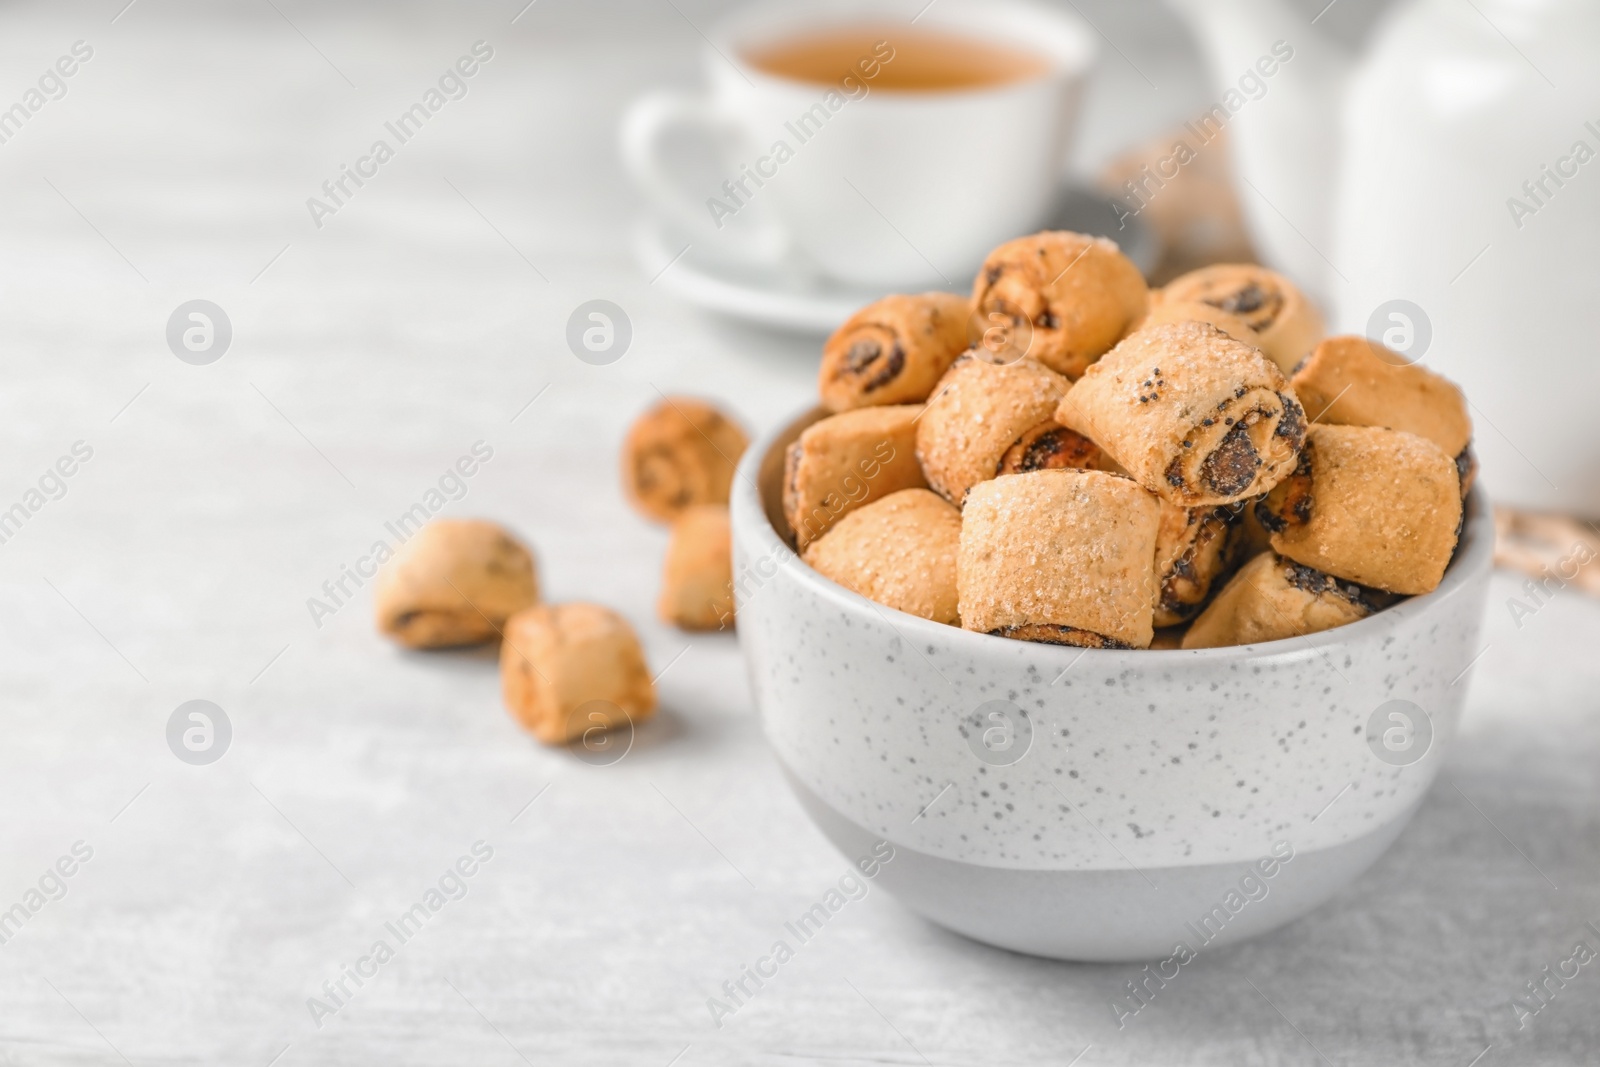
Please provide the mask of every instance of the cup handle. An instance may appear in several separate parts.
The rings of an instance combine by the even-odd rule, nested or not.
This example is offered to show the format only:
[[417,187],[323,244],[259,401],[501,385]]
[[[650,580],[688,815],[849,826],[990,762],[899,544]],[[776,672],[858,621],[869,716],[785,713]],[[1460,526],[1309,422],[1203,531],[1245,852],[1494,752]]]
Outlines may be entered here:
[[665,143],[674,136],[695,135],[723,144],[738,140],[741,130],[734,118],[703,98],[670,91],[653,91],[636,100],[628,109],[621,127],[621,150],[624,163],[636,186],[655,206],[690,235],[715,240],[718,250],[752,262],[775,263],[790,253],[788,233],[768,217],[739,219],[736,226],[716,217],[706,203],[699,202],[663,164]]

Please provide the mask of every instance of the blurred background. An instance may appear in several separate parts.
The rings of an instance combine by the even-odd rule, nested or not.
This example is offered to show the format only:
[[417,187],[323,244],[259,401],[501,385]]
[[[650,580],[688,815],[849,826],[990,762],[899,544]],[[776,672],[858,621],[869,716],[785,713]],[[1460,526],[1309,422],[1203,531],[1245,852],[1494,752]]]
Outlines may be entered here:
[[[1411,833],[1432,843],[1393,855],[1319,916],[1213,961],[1135,1036],[1119,1035],[1105,1004],[1131,973],[1009,957],[943,934],[874,894],[725,1031],[709,1025],[704,1001],[835,876],[841,861],[800,815],[761,744],[733,635],[685,636],[653,618],[664,535],[628,510],[617,479],[617,447],[630,420],[666,392],[711,396],[762,432],[813,396],[819,337],[704,311],[672,287],[673,258],[640,250],[645,203],[625,174],[617,143],[626,108],[647,88],[701,86],[705,34],[733,2],[629,0],[427,4],[61,0],[0,5],[0,108],[11,106],[67,55],[76,69],[0,142],[0,510],[22,501],[29,514],[0,542],[0,912],[82,842],[94,857],[0,946],[0,1063],[642,1062],[1043,1062],[1140,1063],[1470,1062],[1492,1043],[1507,1062],[1592,1063],[1600,978],[1586,977],[1532,1034],[1519,1034],[1506,1004],[1600,908],[1592,602],[1568,592],[1507,618],[1524,577],[1500,575],[1460,754]],[[602,769],[532,743],[502,711],[492,654],[427,657],[395,651],[373,632],[369,588],[321,618],[307,606],[478,441],[494,454],[445,512],[496,518],[534,546],[547,599],[608,603],[633,621],[659,678],[663,715],[622,763]],[[1100,41],[1069,163],[1084,188],[1219,98],[1196,38],[1167,5],[1149,0],[1076,0]],[[412,901],[481,840],[496,851],[464,895],[327,1019],[307,1009]],[[320,224],[306,205],[478,41],[492,52],[456,98]],[[227,712],[232,747],[209,767],[176,760],[164,732],[175,707],[201,698]],[[1295,1],[1284,9],[1338,48],[1366,48],[1387,5],[1376,0]],[[616,304],[631,325],[627,352],[604,366],[576,358],[565,333],[574,310],[594,299]],[[199,299],[222,311],[230,339],[210,362],[185,361],[167,339],[174,312]],[[1587,395],[1588,352],[1567,352],[1573,369],[1541,372],[1546,397]],[[76,471],[35,508],[27,495],[69,454]],[[1294,1004],[1294,1025],[1261,1004],[1244,977]],[[1515,164],[1531,178],[1564,148],[1560,140]],[[1502,452],[1544,453],[1513,432]],[[1441,265],[1441,285],[1472,255]],[[1534,493],[1535,506],[1583,510]]]

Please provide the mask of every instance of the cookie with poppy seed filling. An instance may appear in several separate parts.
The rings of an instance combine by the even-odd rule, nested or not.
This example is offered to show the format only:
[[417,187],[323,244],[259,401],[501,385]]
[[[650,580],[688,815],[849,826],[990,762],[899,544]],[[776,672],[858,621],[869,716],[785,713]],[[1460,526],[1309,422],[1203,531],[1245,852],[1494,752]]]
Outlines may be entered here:
[[1477,463],[1469,451],[1473,428],[1464,394],[1455,384],[1378,343],[1359,336],[1339,336],[1322,340],[1295,371],[1290,381],[1303,404],[1316,414],[1316,422],[1337,425],[1374,426],[1410,432],[1431,440],[1457,461],[1463,497],[1470,488]]
[[688,630],[724,629],[734,622],[734,605],[732,589],[730,510],[724,505],[697,505],[683,511],[674,522],[663,568],[662,586],[657,605],[658,614],[666,622]]
[[784,513],[801,551],[851,511],[900,490],[928,485],[916,457],[917,419],[923,409],[917,405],[857,408],[825,418],[806,428],[786,453],[782,500]]
[[1197,302],[1207,304],[1242,320],[1257,336],[1252,342],[1264,351],[1287,375],[1323,336],[1324,324],[1320,312],[1304,294],[1281,274],[1256,264],[1215,264],[1185,274],[1168,283],[1159,293],[1159,302]]
[[1029,358],[1006,364],[991,363],[968,354],[959,358],[937,385],[935,393],[916,423],[916,452],[930,487],[960,508],[969,488],[1000,473],[1004,456],[1028,433],[1048,422],[1070,384],[1066,379]]
[[706,402],[684,397],[669,397],[639,416],[630,428],[622,448],[622,474],[626,495],[636,510],[648,518],[667,523],[683,510],[696,504],[726,504],[738,460],[749,443],[743,431],[727,415]]
[[1155,555],[1157,591],[1154,625],[1158,627],[1176,626],[1192,618],[1200,612],[1213,586],[1234,564],[1234,543],[1237,527],[1232,506],[1189,509],[1162,500]]
[[1024,432],[1004,453],[997,464],[995,475],[1021,473],[1036,470],[1073,468],[1106,470],[1121,473],[1114,462],[1096,444],[1080,434],[1057,423],[1052,418],[1044,421]]
[[865,307],[850,317],[824,344],[818,382],[822,403],[831,411],[838,412],[871,405],[894,405],[925,401],[949,366],[966,349],[970,303],[965,296],[940,291],[913,295],[889,295]]
[[1159,522],[1158,500],[1131,479],[1106,472],[1064,469],[1001,476],[973,487],[963,510],[957,576],[961,625],[966,629],[1024,640],[1091,647],[1146,648],[1152,641],[1156,587],[1152,566]]
[[962,523],[961,513],[944,499],[926,489],[903,489],[849,513],[803,551],[801,558],[815,570],[852,591],[885,606],[940,623],[958,626],[956,563]]
[[1190,321],[1157,325],[1135,332],[1089,369],[1060,402],[1054,418],[1096,442],[1140,484],[1171,502],[1187,508],[1225,504],[1263,493],[1294,469],[1305,430],[1304,412],[1282,372],[1257,349],[1204,323]]
[[649,718],[656,711],[656,691],[639,642],[627,620],[606,608],[585,602],[556,605],[542,605],[519,612],[507,621],[500,659],[503,700],[512,716],[543,743],[558,745]]
[[409,648],[441,648],[478,644],[496,639],[507,618],[538,601],[538,585],[532,553],[500,525],[484,520],[439,519],[428,523],[400,547],[395,556],[384,563],[375,583],[374,606],[379,631]]
[[1257,643],[1311,634],[1354,622],[1380,609],[1388,598],[1350,582],[1346,582],[1268,551],[1257,555],[1242,567],[1189,627],[1182,640],[1182,649],[1198,649]]
[[1348,581],[1407,596],[1426,593],[1437,587],[1455,549],[1463,516],[1459,474],[1454,460],[1429,439],[1407,432],[1371,427],[1316,425],[1310,427],[1301,464],[1257,505],[1257,516],[1270,534],[1271,545],[1279,555]]
[[1236,340],[1259,347],[1259,335],[1244,319],[1215,306],[1198,301],[1163,300],[1157,292],[1152,291],[1150,311],[1138,324],[1136,330],[1168,323],[1195,321],[1207,323]]
[[1146,312],[1149,291],[1142,274],[1111,240],[1067,231],[1046,231],[1004,243],[991,252],[978,272],[972,295],[973,314],[978,321],[989,324],[996,316],[1013,324],[1012,335],[1029,337],[1026,355],[1073,380],[1124,336]]

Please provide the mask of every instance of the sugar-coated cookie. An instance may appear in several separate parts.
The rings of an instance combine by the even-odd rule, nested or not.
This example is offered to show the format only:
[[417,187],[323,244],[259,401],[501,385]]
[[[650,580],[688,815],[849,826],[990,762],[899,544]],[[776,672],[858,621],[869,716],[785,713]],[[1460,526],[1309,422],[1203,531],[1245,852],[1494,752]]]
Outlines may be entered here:
[[668,397],[638,417],[629,430],[622,451],[622,475],[627,498],[642,515],[658,521],[669,521],[685,508],[698,504],[727,504],[737,462],[748,444],[745,434],[732,419],[708,403],[685,397]]
[[1301,465],[1257,506],[1257,515],[1279,554],[1339,578],[1399,594],[1426,594],[1438,585],[1454,551],[1463,515],[1459,475],[1454,460],[1429,439],[1401,431],[1369,427],[1311,425]]
[[937,622],[958,626],[956,566],[962,522],[960,511],[930,490],[913,488],[891,494],[849,513],[803,551],[803,560],[823,575],[861,595],[889,607]]
[[960,508],[970,487],[995,476],[1006,453],[1029,431],[1050,421],[1059,401],[1071,384],[1063,377],[1029,358],[999,365],[964,354],[945,374],[916,425],[916,452],[930,487]]
[[622,617],[606,608],[584,602],[555,605],[542,605],[519,612],[507,622],[500,658],[503,698],[510,713],[525,728],[546,744],[565,744],[591,734],[649,718],[656,709],[656,693],[644,655],[633,630]]
[[695,505],[681,512],[673,524],[663,568],[662,586],[658,602],[658,612],[662,620],[685,629],[698,630],[720,629],[732,626],[734,621],[732,581],[730,520],[727,505]]
[[1204,323],[1190,321],[1157,325],[1137,331],[1090,368],[1065,396],[1056,411],[1056,420],[1092,439],[1146,488],[1175,503],[1190,508],[1225,504],[1263,493],[1294,469],[1305,428],[1303,411],[1282,372],[1257,349]]
[[959,614],[966,629],[1027,640],[1094,647],[1146,648],[1151,643],[1156,592],[1153,566],[1159,518],[1158,499],[1128,478],[1106,472],[1064,469],[1001,476],[973,487],[963,511],[958,566]]
[[968,345],[970,302],[965,296],[937,291],[913,295],[889,295],[857,311],[825,342],[818,381],[822,403],[835,413],[864,406],[902,404],[925,401],[943,374]]
[[1218,264],[1204,267],[1174,279],[1160,291],[1160,302],[1198,302],[1208,304],[1244,321],[1257,334],[1254,341],[1287,375],[1295,366],[1323,336],[1323,320],[1316,306],[1296,287],[1279,273],[1255,264]]
[[800,550],[854,509],[903,489],[927,486],[916,456],[916,420],[923,410],[918,404],[860,408],[827,417],[809,426],[791,446],[786,456],[783,490],[783,510]]
[[1376,426],[1409,432],[1428,438],[1453,458],[1463,455],[1474,431],[1464,396],[1455,384],[1373,341],[1357,336],[1339,336],[1324,339],[1295,371],[1290,383],[1315,422],[1336,425]]
[[1182,640],[1182,649],[1197,649],[1256,643],[1311,634],[1353,622],[1370,614],[1380,606],[1371,592],[1267,551],[1253,558],[1241,568],[1190,626]]
[[441,519],[428,523],[403,544],[378,573],[374,598],[377,629],[404,646],[415,648],[436,648],[476,644],[496,639],[507,618],[538,601],[538,585],[532,553],[506,530],[489,521]]
[[1111,240],[1065,231],[1047,231],[1003,243],[988,255],[975,280],[972,298],[973,315],[979,323],[1007,323],[1018,345],[1026,338],[1026,355],[1073,380],[1121,339],[1146,312],[1149,292],[1141,272]]

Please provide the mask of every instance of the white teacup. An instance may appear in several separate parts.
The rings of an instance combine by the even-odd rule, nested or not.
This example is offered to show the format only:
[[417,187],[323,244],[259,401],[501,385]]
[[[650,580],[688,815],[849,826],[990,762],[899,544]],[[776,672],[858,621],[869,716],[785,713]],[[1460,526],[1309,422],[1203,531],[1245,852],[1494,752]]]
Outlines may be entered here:
[[[836,279],[875,287],[938,284],[962,287],[993,245],[1040,228],[1057,196],[1083,81],[1097,49],[1091,28],[1071,14],[1021,0],[814,0],[763,4],[742,9],[710,29],[704,63],[712,91],[704,97],[661,91],[636,101],[622,125],[622,154],[637,184],[695,245],[737,262],[770,264],[797,257]],[[895,60],[895,29],[953,34],[1027,53],[1039,60],[1039,73],[1020,80],[964,88],[890,91],[873,84]],[[875,45],[832,87],[768,74],[750,62],[751,52],[832,27],[870,27]],[[693,133],[715,142],[714,168],[704,151],[693,152]]]

